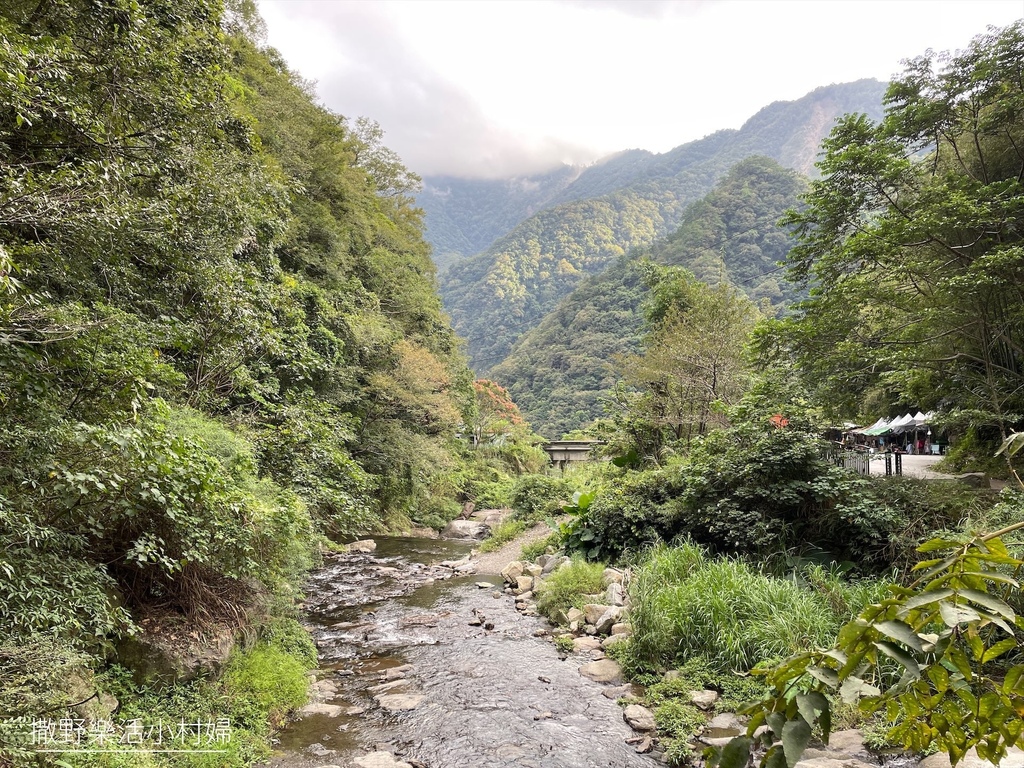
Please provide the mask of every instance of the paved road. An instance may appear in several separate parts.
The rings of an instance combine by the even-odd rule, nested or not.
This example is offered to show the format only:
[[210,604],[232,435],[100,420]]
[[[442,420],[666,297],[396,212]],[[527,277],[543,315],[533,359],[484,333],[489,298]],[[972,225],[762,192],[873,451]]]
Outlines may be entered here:
[[908,454],[902,456],[902,463],[903,475],[928,479],[952,479],[951,475],[946,474],[934,471],[930,468],[939,461],[943,457],[930,455],[916,455]]

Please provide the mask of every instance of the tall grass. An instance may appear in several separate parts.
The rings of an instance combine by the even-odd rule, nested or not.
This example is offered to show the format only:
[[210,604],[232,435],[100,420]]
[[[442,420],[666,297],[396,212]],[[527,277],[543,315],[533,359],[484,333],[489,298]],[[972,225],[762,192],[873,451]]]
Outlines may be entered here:
[[605,565],[601,563],[589,563],[579,558],[574,558],[570,563],[559,568],[546,577],[537,590],[537,608],[540,613],[550,619],[556,620],[559,613],[567,611],[571,607],[580,608],[590,600],[587,596],[602,592],[602,576]]
[[676,546],[657,546],[636,567],[630,591],[632,599],[631,621],[634,633],[630,651],[638,667],[672,664],[701,655],[717,670],[749,670],[759,662],[779,658],[810,647],[831,645],[840,626],[866,603],[879,599],[885,588],[881,582],[850,584],[820,568],[810,569],[800,580],[766,576],[741,560],[711,557],[699,546],[686,542]]

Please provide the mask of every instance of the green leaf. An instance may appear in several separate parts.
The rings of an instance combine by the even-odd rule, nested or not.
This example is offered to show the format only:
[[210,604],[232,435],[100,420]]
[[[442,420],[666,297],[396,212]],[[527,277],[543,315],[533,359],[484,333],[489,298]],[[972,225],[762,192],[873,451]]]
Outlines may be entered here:
[[910,612],[926,605],[947,599],[955,594],[952,589],[946,588],[932,591],[924,592],[917,596],[906,601],[897,615],[904,617]]
[[806,671],[814,677],[832,688],[837,688],[839,685],[839,676],[835,671],[827,668],[816,666],[811,666]]
[[743,736],[739,736],[730,740],[721,751],[718,763],[719,768],[745,768],[750,755],[751,746],[753,742],[750,738]]
[[1024,665],[1016,665],[1009,670],[1006,674],[1003,681],[1002,688],[1003,692],[1007,694],[1015,694],[1019,695],[1024,694],[1024,680],[1021,679],[1024,674]]
[[992,661],[1005,653],[1017,647],[1019,642],[1014,638],[1008,638],[996,643],[986,650],[981,660],[983,664]]
[[904,667],[909,674],[915,678],[920,678],[921,668],[918,662],[908,653],[903,649],[887,641],[879,641],[873,644],[885,654],[899,663]]
[[870,696],[878,696],[882,692],[875,686],[858,677],[852,676],[844,680],[840,689],[840,695],[844,702],[851,704],[856,703],[860,698]]
[[922,640],[909,625],[901,621],[895,620],[891,620],[878,623],[875,625],[877,629],[887,636],[904,644],[916,651],[920,652],[924,651]]
[[960,542],[940,538],[936,538],[928,541],[919,546],[916,551],[923,554],[934,551],[949,549],[961,546]]
[[1011,607],[1002,600],[992,595],[978,590],[970,589],[961,589],[960,594],[992,613],[998,614],[1010,622],[1015,621],[1015,613]]
[[974,610],[967,606],[955,604],[947,601],[943,601],[939,603],[939,612],[944,623],[951,628],[956,628],[960,623],[968,622],[981,621],[981,616]]
[[787,722],[783,729],[781,740],[788,768],[793,768],[800,759],[811,737],[811,727],[802,718],[798,717]]

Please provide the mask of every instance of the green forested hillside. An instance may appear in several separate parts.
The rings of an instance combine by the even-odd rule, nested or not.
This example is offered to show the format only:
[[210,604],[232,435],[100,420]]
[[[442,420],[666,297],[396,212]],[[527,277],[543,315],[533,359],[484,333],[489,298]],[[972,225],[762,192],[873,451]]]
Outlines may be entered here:
[[[567,202],[527,219],[481,254],[461,260],[442,274],[441,292],[457,331],[468,340],[471,363],[477,371],[489,370],[506,356],[515,340],[532,327],[587,275],[598,273],[629,248],[648,245],[677,226],[687,205],[707,193],[732,164],[754,154],[765,155],[796,169],[812,166],[820,142],[838,116],[851,111],[880,115],[883,83],[867,80],[818,89],[798,101],[774,104],[761,111],[737,131],[722,131],[652,158],[632,158],[622,175],[628,185],[608,195],[601,183],[595,183],[602,171],[596,168],[560,193]],[[590,199],[575,199],[592,188],[602,196]]]
[[278,55],[231,31],[258,24],[258,18],[223,17],[213,0],[123,3],[13,1],[0,12],[0,71],[17,75],[0,79],[0,578],[0,640],[18,642],[41,630],[82,649],[113,641],[147,615],[233,622],[291,595],[320,533],[350,534],[421,513],[446,486],[457,457],[453,436],[474,402],[470,377],[434,290],[434,270],[408,190],[412,178],[362,124],[364,141],[340,117],[315,104],[310,87],[287,69]]
[[[492,369],[492,377],[504,384],[533,426],[551,439],[583,426],[601,415],[601,402],[622,375],[616,368],[612,356],[637,350],[643,326],[642,302],[646,291],[635,255],[622,259],[597,276],[584,279],[541,323],[518,341],[506,359]],[[732,283],[755,301],[767,300],[777,312],[799,295],[778,266],[793,244],[793,238],[776,224],[788,208],[795,207],[806,184],[803,178],[766,157],[752,157],[735,165],[708,195],[688,207],[680,227],[671,235],[643,252],[658,264],[684,267],[709,284]]]

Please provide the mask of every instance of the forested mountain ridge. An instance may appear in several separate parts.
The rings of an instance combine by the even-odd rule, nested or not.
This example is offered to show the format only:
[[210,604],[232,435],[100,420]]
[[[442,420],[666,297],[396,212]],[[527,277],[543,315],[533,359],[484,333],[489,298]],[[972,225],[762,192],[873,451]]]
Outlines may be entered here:
[[798,204],[798,196],[807,186],[804,178],[769,159],[755,156],[734,165],[709,194],[689,206],[677,231],[638,254],[625,256],[599,275],[586,278],[533,329],[521,337],[505,360],[493,368],[491,376],[506,387],[535,430],[551,439],[583,426],[602,415],[602,404],[624,373],[616,368],[615,357],[638,352],[644,324],[643,303],[649,288],[644,284],[641,254],[656,264],[683,267],[711,286],[726,281],[777,311],[801,296],[777,266],[795,243],[791,235],[776,225],[786,210]]
[[[709,191],[717,179],[735,163],[753,154],[765,155],[796,169],[812,167],[819,144],[837,117],[848,112],[860,112],[879,117],[884,84],[870,79],[858,82],[821,88],[794,102],[779,102],[763,109],[738,130],[721,131],[658,156],[631,155],[610,168],[628,184],[614,192],[605,194],[601,166],[589,169],[558,195],[567,202],[528,218],[480,254],[455,262],[441,277],[441,293],[457,331],[467,340],[472,364],[478,371],[488,370],[503,359],[517,339],[532,327],[587,275],[598,273],[629,249],[649,245],[679,224],[687,205]],[[592,189],[597,197],[583,199]]]

